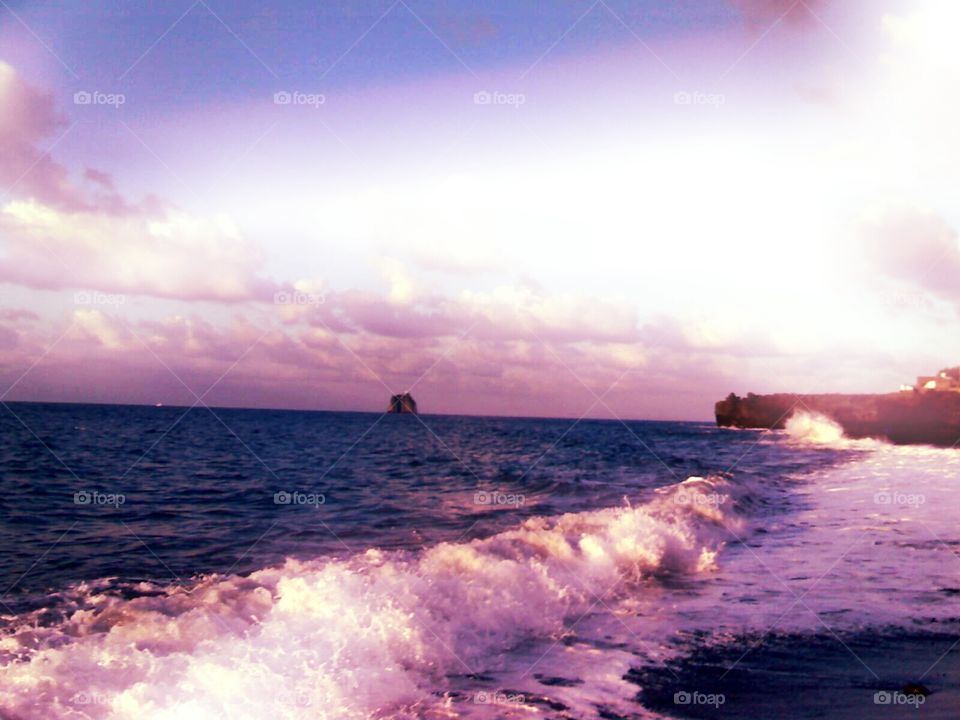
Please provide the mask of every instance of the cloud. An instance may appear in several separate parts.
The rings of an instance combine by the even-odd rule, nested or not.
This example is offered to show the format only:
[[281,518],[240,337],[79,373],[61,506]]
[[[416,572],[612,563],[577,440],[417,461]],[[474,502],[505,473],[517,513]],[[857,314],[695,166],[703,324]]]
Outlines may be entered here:
[[865,232],[866,251],[874,267],[885,275],[943,300],[960,304],[960,241],[956,230],[935,213],[914,209],[902,208],[885,212],[881,217],[868,223]]
[[0,213],[0,228],[6,240],[0,259],[0,280],[43,289],[88,288],[106,292],[194,300],[238,301],[252,299],[269,300],[275,285],[259,276],[265,258],[261,251],[244,240],[229,220],[197,218],[171,209],[158,218],[139,214],[71,213],[31,201],[18,201],[7,204]]
[[391,258],[383,258],[380,264],[381,273],[389,286],[389,299],[394,303],[409,303],[413,298],[416,291],[414,280],[401,261]]
[[98,310],[78,310],[73,313],[73,324],[68,333],[71,338],[87,342],[91,342],[109,350],[130,350],[133,341],[130,333],[116,320]]
[[[707,417],[710,399],[730,391],[729,368],[736,366],[719,346],[692,348],[683,327],[670,340],[636,327],[635,318],[628,312],[604,327],[598,317],[615,306],[587,298],[552,300],[525,290],[487,294],[480,302],[433,297],[434,308],[447,313],[448,326],[432,322],[417,327],[418,306],[397,305],[386,298],[364,297],[379,323],[367,317],[348,332],[333,332],[320,325],[281,323],[279,314],[252,319],[241,314],[218,324],[201,317],[174,315],[152,320],[131,318],[127,307],[77,308],[66,324],[51,320],[16,333],[5,327],[0,334],[0,382],[14,382],[13,368],[23,368],[60,337],[52,351],[17,385],[13,399],[188,403],[196,400],[184,385],[199,395],[225,376],[205,401],[215,405],[380,410],[391,392],[413,388],[427,411],[526,415],[611,417],[611,412],[624,417]],[[465,335],[466,326],[452,324],[457,312],[466,320],[481,319],[481,324]],[[615,391],[605,399],[611,410],[595,400],[616,383]],[[396,325],[381,316],[390,309],[401,314]],[[339,310],[356,311],[356,297]]]
[[39,91],[23,82],[10,65],[0,61],[0,176],[0,181],[6,185],[20,184],[26,192],[30,192],[49,200],[77,202],[66,183],[66,171],[37,148],[37,144],[66,124],[64,118],[56,112],[53,96]]
[[0,281],[45,289],[88,288],[108,292],[192,300],[238,301],[256,299],[269,300],[277,287],[260,275],[265,260],[264,253],[245,240],[228,219],[194,217],[150,195],[135,203],[123,197],[110,174],[88,166],[75,184],[66,169],[39,146],[67,128],[66,120],[57,112],[53,97],[25,83],[11,66],[0,61],[0,183],[6,183],[13,198],[0,208],[0,232],[5,240],[0,255]]
[[27,323],[38,319],[38,315],[33,311],[25,309],[16,309],[9,308],[5,309],[0,309],[0,320],[13,323]]
[[605,299],[563,293],[551,295],[528,286],[499,286],[488,292],[464,291],[454,298],[439,294],[414,294],[405,284],[402,303],[396,299],[396,284],[392,284],[388,296],[354,290],[329,294],[324,304],[315,309],[311,322],[315,325],[338,331],[371,333],[380,336],[412,339],[468,335],[489,340],[546,340],[560,342],[632,342],[640,339],[636,309],[628,304]]
[[41,145],[55,142],[58,135],[70,130],[66,118],[57,111],[53,95],[42,91],[26,83],[10,65],[0,60],[0,182],[2,191],[32,199],[63,211],[107,211],[115,213],[131,212],[133,208],[116,192],[108,175],[93,169],[88,170],[82,180],[90,182],[87,188],[71,181],[69,172],[63,165],[55,161]]
[[15,329],[4,326],[0,326],[0,351],[7,351],[16,348],[19,343],[19,333]]

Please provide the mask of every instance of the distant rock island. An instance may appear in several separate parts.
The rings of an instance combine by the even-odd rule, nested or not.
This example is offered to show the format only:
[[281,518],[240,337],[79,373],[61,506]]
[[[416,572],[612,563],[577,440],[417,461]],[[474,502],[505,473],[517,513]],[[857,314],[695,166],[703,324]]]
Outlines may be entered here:
[[716,423],[722,427],[782,429],[793,413],[807,410],[824,415],[838,423],[848,437],[884,439],[897,444],[928,444],[952,448],[960,443],[960,367],[943,369],[936,375],[918,377],[915,385],[902,385],[899,392],[883,394],[819,394],[815,395],[783,394],[759,395],[749,393],[744,399],[733,394],[715,404]]
[[391,396],[388,407],[387,412],[394,414],[417,414],[417,404],[411,393],[404,393]]

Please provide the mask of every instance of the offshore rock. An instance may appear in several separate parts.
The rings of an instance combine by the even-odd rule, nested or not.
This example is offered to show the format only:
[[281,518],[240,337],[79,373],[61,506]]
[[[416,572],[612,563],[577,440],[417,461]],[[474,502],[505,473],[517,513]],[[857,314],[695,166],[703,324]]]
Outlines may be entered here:
[[391,396],[387,411],[388,413],[397,414],[414,414],[418,413],[416,401],[410,393],[404,393]]

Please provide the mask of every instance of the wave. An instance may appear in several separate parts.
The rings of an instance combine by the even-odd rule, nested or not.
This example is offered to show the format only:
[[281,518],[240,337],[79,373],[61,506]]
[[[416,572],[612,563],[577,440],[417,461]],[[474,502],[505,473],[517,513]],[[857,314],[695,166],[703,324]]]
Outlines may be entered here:
[[822,446],[841,449],[860,449],[865,450],[874,449],[888,444],[880,440],[867,438],[859,439],[852,439],[847,437],[842,426],[830,417],[817,412],[802,410],[794,413],[787,421],[785,425],[785,431],[793,444]]
[[445,543],[414,553],[367,550],[342,559],[293,560],[243,576],[208,576],[188,586],[155,587],[141,584],[141,596],[125,600],[95,584],[77,587],[84,602],[63,620],[45,627],[36,617],[14,618],[13,629],[1,638],[0,717],[9,720],[36,718],[142,719],[193,718],[349,718],[418,716],[426,708],[450,706],[456,699],[448,680],[455,675],[474,677],[496,670],[510,650],[528,641],[561,638],[571,621],[667,577],[710,572],[724,544],[747,525],[740,508],[746,491],[724,477],[694,478],[659,490],[641,505],[529,519],[515,528],[483,540]]
[[786,421],[785,430],[793,441],[806,444],[829,445],[841,445],[846,438],[843,429],[837,422],[822,414],[808,411],[797,411]]

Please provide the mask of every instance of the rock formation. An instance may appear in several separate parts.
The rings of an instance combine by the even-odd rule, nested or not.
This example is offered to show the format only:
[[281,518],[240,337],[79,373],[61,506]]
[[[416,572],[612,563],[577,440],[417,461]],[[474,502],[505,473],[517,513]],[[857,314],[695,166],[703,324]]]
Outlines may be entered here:
[[399,414],[415,414],[418,412],[416,402],[410,393],[404,393],[391,396],[387,411],[388,413]]
[[896,444],[929,444],[947,447],[960,443],[960,392],[937,392],[904,391],[897,393],[866,395],[846,395],[840,394],[808,395],[786,394],[760,395],[748,394],[745,399],[732,394],[726,399],[717,403],[715,409],[717,425],[728,427],[782,429],[793,413],[806,410],[824,415],[837,422],[848,437],[885,439]]
[[782,429],[795,412],[806,410],[824,415],[840,424],[848,437],[885,439],[897,444],[929,444],[947,447],[960,446],[960,367],[942,369],[934,376],[919,376],[915,385],[903,385],[899,393],[850,395],[840,394],[804,395],[792,394],[756,395],[750,392],[745,399],[731,393],[725,400],[715,403],[716,424],[723,427]]

